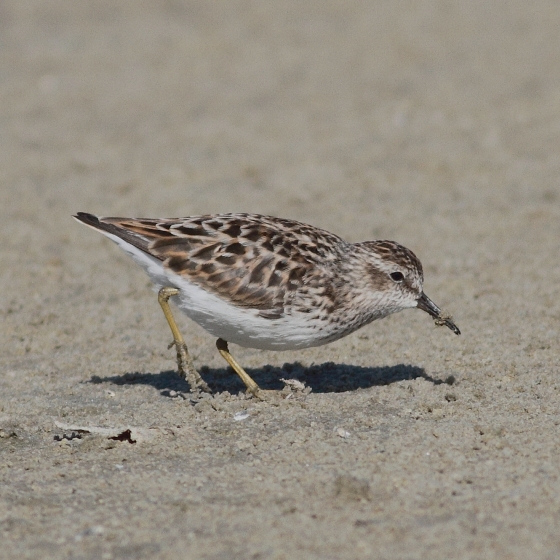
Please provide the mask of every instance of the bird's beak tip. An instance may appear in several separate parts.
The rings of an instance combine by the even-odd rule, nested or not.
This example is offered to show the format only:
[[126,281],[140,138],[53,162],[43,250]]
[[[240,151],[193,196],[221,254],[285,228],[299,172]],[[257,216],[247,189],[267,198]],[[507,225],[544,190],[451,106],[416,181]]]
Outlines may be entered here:
[[417,307],[426,312],[433,318],[437,326],[446,326],[457,335],[461,334],[460,330],[454,322],[452,316],[444,312],[423,293],[422,293],[417,302]]

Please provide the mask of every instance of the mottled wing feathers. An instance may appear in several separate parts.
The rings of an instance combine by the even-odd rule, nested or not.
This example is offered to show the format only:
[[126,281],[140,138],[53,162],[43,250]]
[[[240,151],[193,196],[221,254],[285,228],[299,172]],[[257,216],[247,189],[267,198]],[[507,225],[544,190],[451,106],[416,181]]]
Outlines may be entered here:
[[[247,214],[226,214],[173,219],[149,219],[99,218],[98,224],[87,224],[118,236],[162,261],[165,268],[222,297],[237,306],[258,309],[262,317],[279,318],[297,290],[305,285],[309,273],[330,264],[339,257],[339,249],[345,244],[342,239],[328,232],[297,222],[271,217]],[[77,218],[86,221],[81,214]]]
[[291,300],[294,292],[303,285],[306,275],[325,259],[332,255],[321,236],[307,226],[286,220],[242,214],[231,214],[218,216],[196,217],[159,224],[173,234],[175,238],[159,236],[150,243],[149,249],[150,253],[164,260],[165,266],[176,273],[184,275],[197,284],[223,297],[235,305],[259,310],[261,315],[268,318],[281,317],[285,307]]

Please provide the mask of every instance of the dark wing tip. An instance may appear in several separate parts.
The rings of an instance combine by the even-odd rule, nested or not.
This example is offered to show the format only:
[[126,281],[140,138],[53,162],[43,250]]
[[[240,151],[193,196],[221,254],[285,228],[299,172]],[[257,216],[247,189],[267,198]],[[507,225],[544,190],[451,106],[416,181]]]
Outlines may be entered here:
[[122,225],[120,222],[128,220],[124,218],[100,218],[92,214],[84,212],[79,212],[73,216],[73,218],[89,227],[107,235],[114,240],[111,236],[117,237],[137,248],[161,260],[164,260],[158,256],[150,252],[148,247],[149,239],[125,225]]
[[71,217],[87,225],[98,228],[100,223],[98,217],[92,214],[84,212],[79,212]]

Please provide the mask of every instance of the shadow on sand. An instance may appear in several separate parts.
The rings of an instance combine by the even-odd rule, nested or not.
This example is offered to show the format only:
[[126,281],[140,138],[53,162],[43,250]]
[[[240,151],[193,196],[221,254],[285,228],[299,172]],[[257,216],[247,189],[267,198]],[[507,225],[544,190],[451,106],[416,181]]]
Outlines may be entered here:
[[[451,376],[444,380],[436,379],[426,374],[423,368],[403,364],[381,367],[366,367],[328,362],[307,367],[296,362],[277,367],[268,365],[258,369],[250,368],[246,370],[262,389],[281,390],[284,386],[282,379],[296,379],[304,383],[316,393],[344,392],[390,384],[398,381],[422,378],[434,384],[452,384],[454,380]],[[170,391],[186,392],[190,390],[188,383],[173,371],[163,371],[157,374],[151,373],[127,373],[122,375],[102,377],[92,376],[89,383],[136,384],[149,385],[160,391],[162,395],[168,396]],[[245,388],[233,370],[226,368],[211,369],[203,366],[199,371],[214,393],[226,391],[232,394],[244,392]]]

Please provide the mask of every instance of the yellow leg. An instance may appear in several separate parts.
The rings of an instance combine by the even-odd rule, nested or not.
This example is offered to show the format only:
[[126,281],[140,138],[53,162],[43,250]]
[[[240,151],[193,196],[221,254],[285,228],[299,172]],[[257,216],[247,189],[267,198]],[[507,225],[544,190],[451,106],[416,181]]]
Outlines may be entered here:
[[232,356],[229,351],[227,342],[220,338],[216,341],[217,350],[230,366],[238,375],[246,386],[248,391],[255,396],[260,397],[261,390],[257,384],[245,371]]
[[160,289],[158,296],[158,300],[171,330],[173,337],[173,341],[168,348],[175,346],[177,354],[177,362],[179,375],[187,380],[192,390],[201,389],[206,392],[210,392],[209,388],[195,368],[186,345],[173,316],[168,300],[179,293],[178,289],[170,287],[165,287]]

